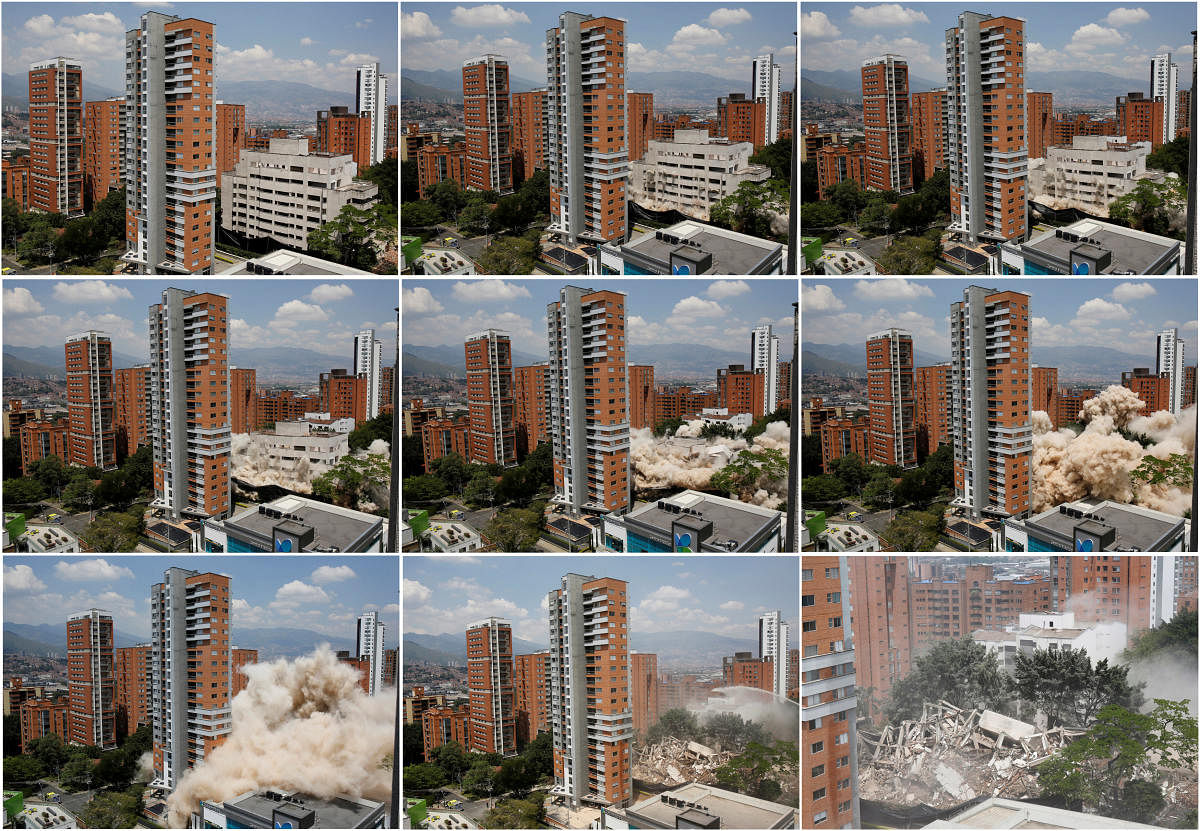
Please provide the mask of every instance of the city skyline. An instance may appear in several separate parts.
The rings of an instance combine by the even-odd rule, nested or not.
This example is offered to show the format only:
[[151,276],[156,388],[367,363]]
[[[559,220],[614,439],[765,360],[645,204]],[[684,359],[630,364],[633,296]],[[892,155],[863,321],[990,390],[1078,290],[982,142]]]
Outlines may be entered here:
[[568,283],[594,289],[624,292],[629,313],[626,323],[627,342],[632,346],[673,343],[728,344],[731,351],[746,351],[746,366],[750,366],[750,338],[753,327],[770,323],[779,339],[778,361],[791,360],[792,304],[795,300],[795,283],[789,280],[643,281],[596,277],[548,280],[511,280],[466,281],[406,280],[403,289],[404,345],[461,347],[468,336],[493,327],[510,336],[514,349],[547,359],[546,305],[559,299],[557,290]]
[[[295,346],[324,353],[350,370],[352,364],[355,336],[363,329],[375,329],[375,337],[383,342],[383,363],[390,367],[395,354],[394,283],[389,280],[350,280],[334,283],[317,280],[186,280],[173,281],[181,287],[229,296],[231,327],[229,338],[232,349]],[[147,308],[161,301],[161,291],[173,283],[167,280],[117,280],[111,281],[5,280],[3,298],[4,346],[61,348],[68,337],[94,329],[111,338],[114,350],[149,361]],[[74,313],[62,314],[56,310],[76,306]]]
[[[221,98],[220,81],[301,81],[322,88],[354,93],[356,70],[362,64],[380,62],[380,71],[391,79],[397,77],[397,45],[394,35],[397,11],[394,4],[367,2],[329,3],[304,3],[304,15],[279,14],[280,6],[274,3],[117,3],[83,4],[37,3],[5,5],[3,73],[24,77],[30,63],[62,55],[82,62],[84,80],[124,95],[125,32],[137,28],[141,15],[148,10],[214,22],[216,34],[214,73],[216,98]],[[389,82],[388,103],[395,103],[398,93]],[[6,96],[19,93],[5,88]]]
[[670,557],[528,557],[518,567],[510,558],[456,557],[413,557],[406,559],[403,586],[407,634],[461,634],[472,624],[492,615],[511,622],[514,636],[540,644],[548,643],[547,592],[559,587],[562,574],[574,573],[625,580],[629,585],[632,647],[637,648],[637,634],[687,629],[749,640],[757,640],[757,616],[778,609],[795,632],[800,610],[794,557],[757,558],[749,568],[744,559],[729,557],[684,558]]
[[1196,283],[1161,279],[1133,280],[1048,280],[981,277],[972,280],[909,280],[898,278],[870,280],[805,280],[802,288],[805,343],[835,344],[864,342],[867,334],[894,327],[911,331],[915,350],[950,357],[949,304],[962,299],[962,289],[970,284],[1031,294],[1032,346],[1092,346],[1139,352],[1153,365],[1156,335],[1164,328],[1177,328],[1186,345],[1185,355],[1196,356],[1197,322],[1184,313],[1196,308]]
[[[569,10],[587,16],[608,16],[626,20],[626,40],[630,72],[649,72],[670,69],[702,72],[741,82],[749,92],[753,58],[771,52],[780,66],[780,89],[793,89],[796,47],[790,33],[795,31],[795,6],[785,3],[745,3],[727,6],[717,3],[624,3],[569,5],[540,2],[468,6],[436,3],[405,3],[401,31],[405,44],[405,69],[460,72],[463,61],[491,52],[507,59],[514,78],[546,84],[545,31],[558,26],[559,13]],[[626,91],[646,91],[631,86],[626,78]]]
[[386,628],[386,649],[397,646],[399,627],[399,604],[388,586],[397,584],[399,562],[394,558],[341,556],[331,565],[325,558],[281,557],[262,558],[205,556],[201,561],[187,557],[131,557],[110,555],[96,558],[6,556],[4,568],[5,623],[62,625],[65,639],[65,616],[95,608],[111,613],[116,631],[148,640],[150,636],[150,587],[161,581],[165,569],[175,566],[230,575],[232,588],[233,644],[238,646],[238,627],[257,628],[287,625],[354,642],[357,618],[365,611],[377,611]]
[[[1184,3],[1142,3],[1131,7],[1115,3],[1007,3],[985,7],[988,14],[1024,18],[1029,71],[1098,71],[1141,82],[1139,88],[1150,89],[1150,58],[1166,51],[1180,67],[1191,64],[1192,44],[1186,34],[1196,27],[1194,6]],[[954,27],[963,6],[941,3],[882,4],[866,6],[837,3],[805,3],[800,28],[805,45],[802,69],[843,70],[857,74],[863,60],[891,53],[906,59],[913,76],[945,86],[946,78],[944,55],[945,30]],[[1191,73],[1180,71],[1179,89],[1191,89]],[[1026,83],[1028,91],[1038,89]]]

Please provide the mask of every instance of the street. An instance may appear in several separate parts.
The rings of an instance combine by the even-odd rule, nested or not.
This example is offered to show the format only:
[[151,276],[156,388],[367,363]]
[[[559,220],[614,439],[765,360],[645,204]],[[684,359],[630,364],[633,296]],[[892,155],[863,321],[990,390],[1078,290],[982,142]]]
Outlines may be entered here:
[[44,275],[52,275],[56,273],[53,265],[40,266],[32,269],[28,269],[19,263],[16,259],[3,255],[0,259],[5,269],[12,268],[13,271],[5,276]]
[[887,527],[895,517],[897,510],[893,509],[871,512],[864,506],[850,499],[844,499],[843,503],[847,506],[839,515],[839,520],[851,521],[844,517],[851,511],[860,511],[860,516],[856,517],[852,522],[866,526],[877,535],[881,535],[886,531]]

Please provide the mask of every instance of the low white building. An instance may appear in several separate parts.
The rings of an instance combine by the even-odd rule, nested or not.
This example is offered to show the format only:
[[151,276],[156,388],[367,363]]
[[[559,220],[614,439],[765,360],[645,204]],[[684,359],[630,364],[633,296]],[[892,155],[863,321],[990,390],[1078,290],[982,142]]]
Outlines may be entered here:
[[465,523],[436,521],[431,523],[429,528],[423,533],[423,539],[428,541],[433,551],[452,553],[482,550],[483,542],[479,533]]
[[47,804],[37,804],[26,807],[18,816],[24,823],[24,827],[28,829],[74,829],[79,827],[75,817],[57,805]]
[[262,256],[234,264],[217,273],[223,275],[367,275],[371,273],[310,255],[286,249],[279,249]]
[[861,524],[831,521],[827,521],[825,530],[820,533],[817,538],[817,544],[818,550],[841,552],[870,551],[877,551],[881,550],[880,538],[866,526]]
[[1122,136],[1075,136],[1071,145],[1055,145],[1047,147],[1044,160],[1030,160],[1028,174],[1028,199],[1056,210],[1074,208],[1099,217],[1107,218],[1110,203],[1134,189],[1140,179],[1147,178],[1162,182],[1166,174],[1160,171],[1146,171],[1146,160],[1152,149],[1151,142],[1129,142]]
[[825,275],[871,275],[878,274],[874,262],[864,255],[854,250],[826,250],[821,257],[817,259],[814,265],[822,267]]
[[425,252],[413,262],[413,274],[438,275],[473,275],[477,273],[475,265],[471,260],[458,252],[450,249],[433,249]]
[[47,525],[37,525],[29,524],[20,538],[30,553],[80,553],[78,538],[63,526],[51,524]]
[[727,424],[737,430],[746,430],[753,424],[754,415],[750,413],[730,413],[728,408],[703,408],[700,414],[701,421],[706,425],[713,424]]
[[276,422],[274,431],[259,433],[265,446],[269,467],[283,471],[294,472],[298,466],[306,462],[309,475],[315,477],[331,470],[345,456],[349,454],[348,433],[305,421]]
[[309,232],[334,219],[346,204],[365,210],[376,202],[378,187],[373,183],[355,180],[358,170],[351,154],[310,153],[306,139],[273,139],[268,151],[244,150],[233,171],[223,174],[221,188],[222,212],[221,228],[255,238],[271,238],[286,246],[307,249]]
[[1085,650],[1093,663],[1103,659],[1113,660],[1127,646],[1127,629],[1124,623],[1114,622],[1076,626],[1074,612],[1059,613],[1023,613],[1019,615],[1018,624],[1002,630],[977,630],[972,633],[973,640],[998,656],[1002,668],[1008,671],[1015,670],[1017,654],[1032,655],[1035,650],[1052,651],[1072,651]]
[[749,163],[755,147],[749,142],[733,142],[728,139],[711,137],[706,130],[678,130],[672,141],[650,140],[642,160],[630,162],[629,199],[646,209],[657,211],[676,210],[696,219],[708,221],[712,206],[735,191],[742,182],[761,182],[770,178],[770,167]]

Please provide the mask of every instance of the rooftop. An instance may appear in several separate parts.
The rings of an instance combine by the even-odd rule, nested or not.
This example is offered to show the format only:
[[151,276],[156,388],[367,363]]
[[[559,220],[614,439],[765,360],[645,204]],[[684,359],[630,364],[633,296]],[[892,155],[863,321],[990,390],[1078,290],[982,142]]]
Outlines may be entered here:
[[248,813],[267,822],[263,827],[271,827],[274,812],[284,806],[314,811],[313,823],[309,825],[279,826],[273,827],[303,827],[341,829],[368,827],[367,820],[384,808],[383,803],[344,796],[324,799],[300,793],[281,793],[269,790],[247,792],[223,803],[224,807]]
[[[765,829],[794,826],[795,809],[785,805],[751,797],[735,792],[697,783],[689,783],[636,803],[625,811],[651,821],[659,828],[702,827],[699,823],[686,824],[689,814],[701,819],[704,815],[719,817],[720,823],[718,827],[736,829]],[[677,818],[683,821],[677,825]],[[703,814],[694,815],[698,811]]]
[[685,221],[659,231],[649,231],[633,238],[621,248],[655,261],[664,269],[669,268],[671,253],[683,247],[701,251],[712,256],[711,266],[702,273],[712,274],[751,274],[766,261],[782,250],[782,244],[691,221]]
[[703,541],[701,550],[719,550],[740,551],[747,550],[744,546],[780,523],[781,512],[697,491],[687,490],[668,498],[648,504],[625,515],[624,519],[652,527],[669,537],[672,532],[672,523],[688,515],[685,511],[692,512],[692,516],[712,524],[712,535]]
[[369,534],[383,521],[381,517],[316,501],[293,495],[289,495],[265,504],[252,506],[224,520],[224,527],[256,535],[269,541],[273,539],[275,527],[285,524],[313,530],[313,539],[303,546],[303,551],[354,551],[353,545]]
[[[1094,220],[1082,220],[1066,227],[1051,229],[1038,236],[1034,236],[1020,247],[1053,259],[1064,265],[1069,265],[1072,252],[1083,245],[1094,246],[1098,250],[1111,252],[1112,258],[1108,266],[1102,269],[1101,273],[1155,274],[1151,268],[1173,250],[1177,252],[1181,244],[1178,240]],[[1085,253],[1089,256],[1095,256],[1095,250]]]
[[1106,829],[1155,829],[1160,827],[1111,818],[1095,814],[1089,814],[1000,798],[989,798],[946,820],[938,820],[923,827],[927,829]]
[[1183,518],[1138,506],[1106,501],[1094,505],[1082,501],[1057,506],[1024,520],[1025,529],[1048,531],[1068,540],[1074,540],[1076,527],[1100,537],[1110,529],[1115,530],[1115,540],[1102,550],[1117,551],[1155,551],[1168,538],[1179,532],[1186,524]]
[[341,274],[368,275],[369,273],[318,258],[285,249],[280,249],[264,256],[248,260],[219,273],[225,275],[265,274],[276,275],[330,275]]

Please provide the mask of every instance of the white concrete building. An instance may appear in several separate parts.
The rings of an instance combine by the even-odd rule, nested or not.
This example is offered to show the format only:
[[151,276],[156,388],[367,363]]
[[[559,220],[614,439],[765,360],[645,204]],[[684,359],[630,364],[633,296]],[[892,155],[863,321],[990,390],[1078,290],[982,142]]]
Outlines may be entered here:
[[262,440],[265,452],[267,468],[293,478],[299,475],[314,478],[329,471],[350,452],[347,433],[303,421],[276,422],[274,431],[254,434]]
[[1150,100],[1162,99],[1163,103],[1163,128],[1162,141],[1166,143],[1175,139],[1178,113],[1178,65],[1172,62],[1170,52],[1155,54],[1151,59],[1150,74]]
[[1166,372],[1170,380],[1169,392],[1171,413],[1178,413],[1182,408],[1183,381],[1185,362],[1185,343],[1178,335],[1178,328],[1169,328],[1159,332],[1156,339],[1156,374],[1161,375]]
[[711,207],[725,197],[733,193],[743,181],[761,182],[770,178],[770,168],[764,165],[751,164],[749,160],[755,149],[750,142],[733,142],[727,139],[711,137],[706,130],[678,130],[673,141],[650,141],[641,160],[630,162],[629,199],[647,209],[657,211],[676,210],[698,220],[709,221]]
[[1133,190],[1141,178],[1166,178],[1162,172],[1147,174],[1146,159],[1153,148],[1150,142],[1127,142],[1125,136],[1075,136],[1071,145],[1055,145],[1046,147],[1045,158],[1029,162],[1028,183],[1028,199],[1057,210],[1075,208],[1096,216],[1108,217],[1109,203]]
[[234,170],[223,175],[221,189],[223,212],[221,228],[256,238],[268,237],[282,244],[303,250],[308,248],[308,234],[336,217],[346,204],[365,210],[376,201],[378,185],[354,179],[359,172],[351,154],[309,153],[306,139],[273,139],[267,151],[244,150]]
[[754,415],[750,413],[730,413],[728,408],[703,408],[700,414],[700,419],[705,425],[716,424],[726,424],[738,430],[744,430],[752,426]]
[[367,381],[367,406],[366,417],[371,420],[379,415],[383,364],[382,357],[382,341],[376,338],[374,329],[359,330],[354,339],[352,374],[358,377],[365,377]]
[[817,538],[818,550],[825,550],[839,552],[872,551],[881,551],[880,538],[866,526],[855,523],[827,521],[825,530],[820,533]]
[[355,655],[359,658],[367,658],[369,662],[368,679],[368,695],[377,695],[383,686],[383,669],[386,625],[378,620],[378,611],[367,611],[358,617],[357,622]]
[[265,255],[232,265],[218,273],[224,275],[367,275],[371,273],[288,249],[278,249]]
[[424,252],[413,264],[413,274],[438,275],[477,275],[475,264],[465,256],[455,251],[448,249],[437,249]]
[[371,119],[371,146],[369,163],[373,165],[382,160],[385,155],[387,96],[387,76],[379,73],[379,63],[361,64],[356,71],[356,112],[360,115],[369,115]]
[[453,553],[482,550],[483,545],[481,536],[472,528],[464,523],[452,522],[432,522],[423,535],[423,539],[429,542],[433,551],[448,553]]
[[867,257],[854,250],[826,250],[817,260],[815,264],[823,267],[825,275],[873,275],[878,273],[875,264]]
[[758,634],[759,658],[770,658],[773,663],[774,677],[771,691],[785,699],[789,688],[788,662],[790,627],[782,618],[782,612],[774,609],[758,616]]
[[1114,622],[1077,627],[1073,612],[1059,613],[1020,613],[1017,625],[1007,627],[1003,630],[977,630],[972,633],[972,639],[997,656],[1003,669],[1010,671],[1016,668],[1016,654],[1032,655],[1035,650],[1050,651],[1085,650],[1093,663],[1103,659],[1114,660],[1127,646],[1127,628],[1124,623]]
[[780,76],[780,65],[775,63],[773,53],[755,57],[752,66],[752,100],[765,99],[766,103],[764,115],[766,122],[764,134],[767,144],[771,144],[777,141],[779,132],[779,120],[781,105]]
[[779,377],[779,337],[774,335],[771,323],[755,327],[751,331],[751,368],[755,371],[761,371],[765,376],[764,401],[763,413],[754,415],[769,415],[775,411],[776,402],[779,397],[778,383]]
[[63,526],[57,525],[42,525],[28,524],[19,539],[30,553],[80,553],[78,538]]

